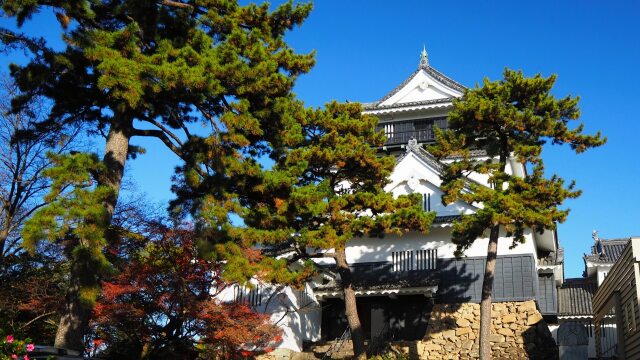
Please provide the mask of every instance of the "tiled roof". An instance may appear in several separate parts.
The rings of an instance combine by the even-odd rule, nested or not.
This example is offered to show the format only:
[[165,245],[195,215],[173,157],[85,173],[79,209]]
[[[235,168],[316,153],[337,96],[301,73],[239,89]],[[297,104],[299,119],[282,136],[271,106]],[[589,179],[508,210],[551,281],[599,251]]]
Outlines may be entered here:
[[605,263],[614,263],[620,256],[625,247],[630,239],[628,238],[621,239],[616,239],[600,240],[603,252],[601,255],[595,244],[591,247],[591,254],[583,256],[587,260],[592,262]]
[[[469,151],[469,156],[472,157],[483,157],[487,156],[487,151],[483,149],[473,149]],[[454,155],[446,157],[446,160],[454,160],[463,158],[460,156]]]
[[423,148],[423,146],[418,144],[416,140],[410,140],[405,153],[401,155],[396,158],[396,163],[400,163],[411,151],[418,156],[422,160],[431,166],[437,171],[442,171],[442,165],[433,155]]
[[267,256],[277,256],[285,254],[296,251],[293,240],[289,240],[284,242],[273,245],[266,245],[261,249],[263,254]]
[[[393,271],[392,264],[388,262],[356,264],[350,265],[354,290],[373,290],[396,289],[433,286],[437,285],[438,281],[435,275],[435,271],[425,271],[421,270],[409,271]],[[340,275],[333,273],[334,279],[328,283],[317,287],[316,290],[324,291],[341,290]]]
[[429,105],[438,104],[447,104],[452,103],[455,98],[451,97],[445,98],[428,100],[409,102],[401,103],[386,105],[378,105],[378,103],[363,103],[362,105],[364,110],[373,110],[392,109],[413,106]]
[[[434,168],[438,173],[442,172],[443,168],[443,163],[441,162],[424,148],[423,145],[419,144],[416,140],[412,139],[407,145],[405,153],[401,155],[396,158],[396,163],[400,163],[410,152],[416,154],[416,156]],[[471,155],[474,156],[486,156],[486,151],[482,150],[472,150]],[[466,178],[466,187],[469,191],[469,184],[474,183],[483,186],[487,185],[482,184],[471,178]]]
[[597,287],[595,280],[582,278],[574,278],[570,279],[566,279],[562,286],[558,290],[558,316],[576,316],[593,315],[592,303],[592,299]]
[[[447,86],[455,90],[463,93],[466,89],[466,87],[448,77],[442,73],[430,66],[424,68],[419,68],[414,72],[399,85],[377,102],[373,103],[369,103],[365,104],[368,110],[372,110],[374,109],[385,108],[378,106],[382,103],[393,96],[412,80],[415,75],[421,71],[425,71],[432,77]],[[450,102],[454,99],[449,98],[447,99],[437,99],[443,102]],[[411,104],[397,104],[400,106],[411,106]]]

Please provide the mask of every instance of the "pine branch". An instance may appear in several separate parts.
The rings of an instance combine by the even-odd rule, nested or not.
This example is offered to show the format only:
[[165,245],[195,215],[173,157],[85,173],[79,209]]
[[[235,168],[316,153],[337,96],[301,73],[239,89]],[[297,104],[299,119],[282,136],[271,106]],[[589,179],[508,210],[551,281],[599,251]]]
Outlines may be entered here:
[[188,4],[176,1],[168,0],[164,0],[160,1],[161,6],[162,5],[172,7],[183,9],[189,9],[193,10],[193,5]]
[[[154,137],[160,140],[176,155],[183,160],[187,161],[188,160],[182,151],[179,146],[178,146],[172,142],[169,135],[165,132],[161,130],[147,129],[135,129],[135,128],[131,130],[131,136]],[[204,178],[207,177],[207,173],[197,166],[193,168],[198,172],[198,174]]]

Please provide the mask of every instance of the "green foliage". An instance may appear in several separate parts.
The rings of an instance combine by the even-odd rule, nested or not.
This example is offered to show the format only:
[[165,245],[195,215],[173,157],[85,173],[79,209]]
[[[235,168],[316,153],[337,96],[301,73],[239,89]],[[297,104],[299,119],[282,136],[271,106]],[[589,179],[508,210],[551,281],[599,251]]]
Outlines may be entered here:
[[[480,236],[489,228],[500,226],[514,239],[513,247],[524,240],[524,231],[528,228],[541,232],[545,229],[555,230],[557,223],[565,220],[570,210],[559,208],[565,199],[574,198],[580,195],[573,182],[566,186],[564,180],[556,175],[545,178],[541,153],[545,144],[567,144],[577,153],[602,145],[606,140],[599,133],[595,135],[582,135],[583,125],[570,129],[568,123],[579,118],[578,99],[569,96],[557,100],[550,92],[556,78],[554,74],[546,79],[539,74],[528,79],[519,71],[513,71],[506,69],[503,80],[491,82],[485,78],[483,86],[467,90],[463,98],[454,101],[454,107],[449,116],[449,130],[437,133],[437,144],[428,150],[438,158],[456,157],[457,161],[449,162],[444,166],[442,189],[445,193],[442,203],[450,203],[459,200],[472,204],[482,204],[476,213],[464,216],[453,225],[453,237],[459,257]],[[471,172],[487,175],[489,188],[467,179]],[[487,153],[487,160],[479,160],[470,156],[473,149],[484,149]],[[525,176],[518,176],[507,168],[507,163],[516,168],[521,164],[524,168]]]
[[[22,48],[31,52],[30,62],[25,65],[11,65],[11,73],[23,94],[12,100],[14,111],[19,112],[36,96],[45,96],[53,103],[49,116],[36,124],[36,130],[21,135],[27,137],[61,128],[69,124],[82,124],[92,134],[108,135],[104,161],[85,154],[56,158],[57,167],[47,174],[54,182],[49,198],[55,200],[37,213],[24,229],[25,245],[33,250],[38,241],[47,240],[62,244],[73,263],[70,283],[79,275],[83,276],[80,293],[86,303],[97,295],[99,276],[111,270],[103,254],[105,245],[117,241],[110,227],[127,158],[143,152],[129,141],[135,136],[156,137],[185,162],[176,172],[191,192],[176,191],[184,208],[173,207],[178,214],[188,211],[190,205],[222,224],[240,189],[248,187],[260,170],[256,158],[262,156],[276,156],[272,150],[300,140],[292,129],[299,128],[297,114],[302,107],[291,92],[296,78],[309,70],[314,63],[314,54],[297,54],[284,41],[285,33],[303,22],[311,10],[311,4],[284,3],[271,12],[269,4],[240,6],[236,0],[140,1],[88,1],[6,0],[0,2],[3,11],[20,26],[39,10],[53,11],[60,22],[65,48],[59,51],[49,48],[45,41],[1,28],[0,39],[7,48]],[[226,225],[207,229],[207,235],[223,242]],[[73,347],[81,343],[75,334]],[[82,314],[73,314],[76,323]],[[217,206],[198,206],[207,202]],[[246,183],[235,183],[243,177]]]
[[[275,164],[265,171],[256,163],[249,164],[235,183],[237,193],[229,196],[227,201],[207,202],[198,216],[204,227],[221,230],[216,235],[229,240],[215,247],[216,253],[229,260],[225,269],[225,277],[237,280],[257,274],[267,280],[296,285],[314,273],[311,261],[291,267],[296,260],[309,259],[318,255],[307,251],[312,248],[318,251],[333,249],[344,250],[348,242],[358,236],[383,236],[389,233],[400,233],[411,230],[427,232],[435,214],[424,212],[417,196],[402,196],[396,199],[384,190],[395,164],[395,157],[379,155],[376,148],[385,142],[384,134],[375,131],[377,119],[363,114],[360,104],[341,104],[332,102],[323,109],[305,109],[298,118],[299,126],[288,129],[290,138],[297,138],[297,142],[279,150]],[[240,256],[242,250],[257,245],[269,248],[288,247],[296,252],[293,258],[276,260],[263,254]],[[235,227],[219,221],[229,218],[231,213],[241,216],[244,225]]]
[[[50,159],[54,165],[42,174],[50,178],[52,184],[49,192],[45,197],[48,205],[38,210],[25,224],[23,230],[23,246],[33,253],[40,241],[61,242],[65,244],[65,250],[72,261],[83,263],[89,274],[95,272],[99,274],[107,274],[111,269],[109,262],[105,257],[102,250],[106,244],[105,232],[109,225],[109,216],[103,204],[106,199],[113,196],[113,190],[106,186],[97,186],[96,178],[104,171],[104,165],[94,154],[77,153],[69,155],[49,154]],[[100,292],[96,281],[86,281],[81,293],[83,300],[92,303]]]
[[[212,0],[151,2],[127,1],[115,3],[108,1],[60,1],[53,5],[48,1],[16,0],[0,2],[5,13],[21,25],[43,6],[55,11],[62,26],[66,48],[59,52],[43,46],[31,47],[38,42],[4,28],[0,36],[6,46],[23,45],[34,54],[27,66],[12,65],[12,75],[24,93],[14,100],[15,111],[22,109],[35,95],[43,95],[51,99],[54,105],[49,117],[37,124],[38,131],[46,131],[70,123],[90,123],[89,131],[97,133],[117,126],[127,137],[149,136],[158,138],[185,162],[178,172],[189,186],[203,186],[188,201],[202,203],[205,195],[215,196],[215,203],[230,198],[226,193],[234,191],[235,184],[229,182],[238,173],[258,172],[254,157],[268,154],[270,144],[276,146],[295,141],[285,129],[300,127],[294,115],[302,108],[290,93],[296,78],[310,69],[314,62],[313,54],[296,54],[284,41],[285,32],[302,23],[311,10],[311,5],[286,3],[269,12],[269,4],[241,6],[234,0]],[[37,219],[43,230],[33,226],[29,231],[32,241],[66,235],[69,223],[55,224],[53,220],[68,208],[63,200],[52,206]],[[75,191],[74,201],[92,203],[79,208],[80,214],[67,214],[68,219],[93,217],[92,225],[99,227],[102,222],[100,210],[92,206],[97,198],[105,197],[108,190],[98,187],[89,192]],[[104,176],[95,179],[100,184],[114,184],[113,177],[118,165],[105,163]],[[99,245],[104,235],[97,231],[93,240],[88,233],[75,235]],[[188,126],[197,124],[209,127],[211,132],[195,131]],[[140,148],[129,144],[128,151],[133,156],[140,152]],[[90,230],[85,225],[73,229],[77,233]],[[134,121],[146,123],[146,128],[133,127]],[[117,186],[111,190],[116,197],[119,190]],[[215,207],[202,211],[213,212],[219,210]],[[220,191],[204,192],[214,187]],[[94,248],[96,257],[101,248]],[[207,184],[200,183],[205,176]]]
[[[295,125],[290,105],[295,102],[290,92],[298,75],[308,72],[314,62],[313,54],[297,54],[284,42],[284,34],[304,21],[311,9],[311,4],[285,3],[269,12],[269,4],[240,6],[235,0],[146,1],[57,1],[12,0],[0,2],[2,9],[20,25],[43,7],[53,10],[61,22],[66,48],[60,52],[50,49],[36,39],[30,39],[3,28],[1,38],[5,46],[23,46],[34,53],[31,62],[25,66],[12,65],[12,74],[25,94],[14,101],[16,109],[24,107],[33,96],[43,95],[53,100],[54,108],[49,118],[40,124],[40,129],[47,129],[71,122],[90,123],[96,131],[117,124],[128,128],[128,136],[150,136],[159,138],[188,163],[188,168],[193,168],[213,152],[221,151],[222,145],[235,148],[248,146],[259,152],[265,148],[261,141],[289,141],[274,135],[282,133],[282,129]],[[199,123],[210,126],[212,135],[201,137],[187,129],[187,125]],[[133,128],[131,118],[151,125],[151,130]]]
[[18,357],[28,360],[29,358],[28,354],[34,350],[34,344],[31,343],[31,339],[27,338],[23,340],[16,339],[13,335],[7,335],[5,336],[3,331],[0,331],[0,360],[9,360],[18,359]]

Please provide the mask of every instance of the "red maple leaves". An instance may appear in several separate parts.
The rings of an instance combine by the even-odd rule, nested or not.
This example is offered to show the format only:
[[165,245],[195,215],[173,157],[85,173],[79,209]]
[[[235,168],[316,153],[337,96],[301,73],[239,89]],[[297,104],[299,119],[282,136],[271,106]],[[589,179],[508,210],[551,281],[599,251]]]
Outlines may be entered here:
[[189,228],[171,229],[161,224],[154,224],[148,229],[147,242],[127,238],[117,250],[118,274],[102,284],[102,295],[95,307],[93,320],[96,338],[101,340],[111,354],[131,352],[156,358],[190,359],[203,352],[232,356],[265,351],[279,341],[279,329],[268,321],[268,316],[254,312],[244,303],[221,303],[212,296],[213,286],[221,283],[219,266],[199,257],[193,232]]

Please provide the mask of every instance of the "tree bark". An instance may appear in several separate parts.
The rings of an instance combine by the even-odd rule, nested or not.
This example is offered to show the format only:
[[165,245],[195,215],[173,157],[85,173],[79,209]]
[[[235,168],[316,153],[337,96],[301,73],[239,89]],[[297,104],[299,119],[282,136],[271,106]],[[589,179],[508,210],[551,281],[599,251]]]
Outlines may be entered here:
[[480,312],[480,360],[489,360],[492,358],[489,340],[492,322],[491,319],[492,297],[492,293],[496,263],[497,253],[497,246],[499,235],[499,225],[495,225],[491,229],[487,252],[487,257],[484,276],[483,280],[482,293]]
[[[74,350],[82,352],[84,348],[84,334],[88,327],[92,306],[80,301],[80,292],[83,286],[98,283],[98,275],[95,270],[79,259],[75,259],[71,251],[75,244],[67,246],[69,259],[72,261],[69,282],[70,286],[67,292],[65,310],[58,325],[54,347]],[[107,136],[103,161],[106,167],[105,173],[98,181],[98,186],[107,186],[113,189],[113,195],[104,203],[108,216],[104,230],[108,242],[110,235],[108,229],[114,214],[125,168],[132,128],[132,119],[121,115],[115,115]]]
[[71,262],[69,281],[69,287],[65,299],[64,311],[62,315],[57,329],[54,346],[60,348],[69,349],[82,352],[84,349],[84,335],[87,328],[91,311],[91,307],[80,301],[80,293],[83,283],[90,274],[86,274],[87,267],[83,266],[82,262],[75,259],[72,254],[68,251]]
[[351,333],[351,337],[353,345],[354,359],[362,360],[366,360],[366,355],[364,343],[364,336],[362,327],[358,316],[355,292],[353,288],[351,272],[347,262],[345,249],[338,249],[336,252],[336,261],[338,273],[340,274],[345,306],[345,313]]

